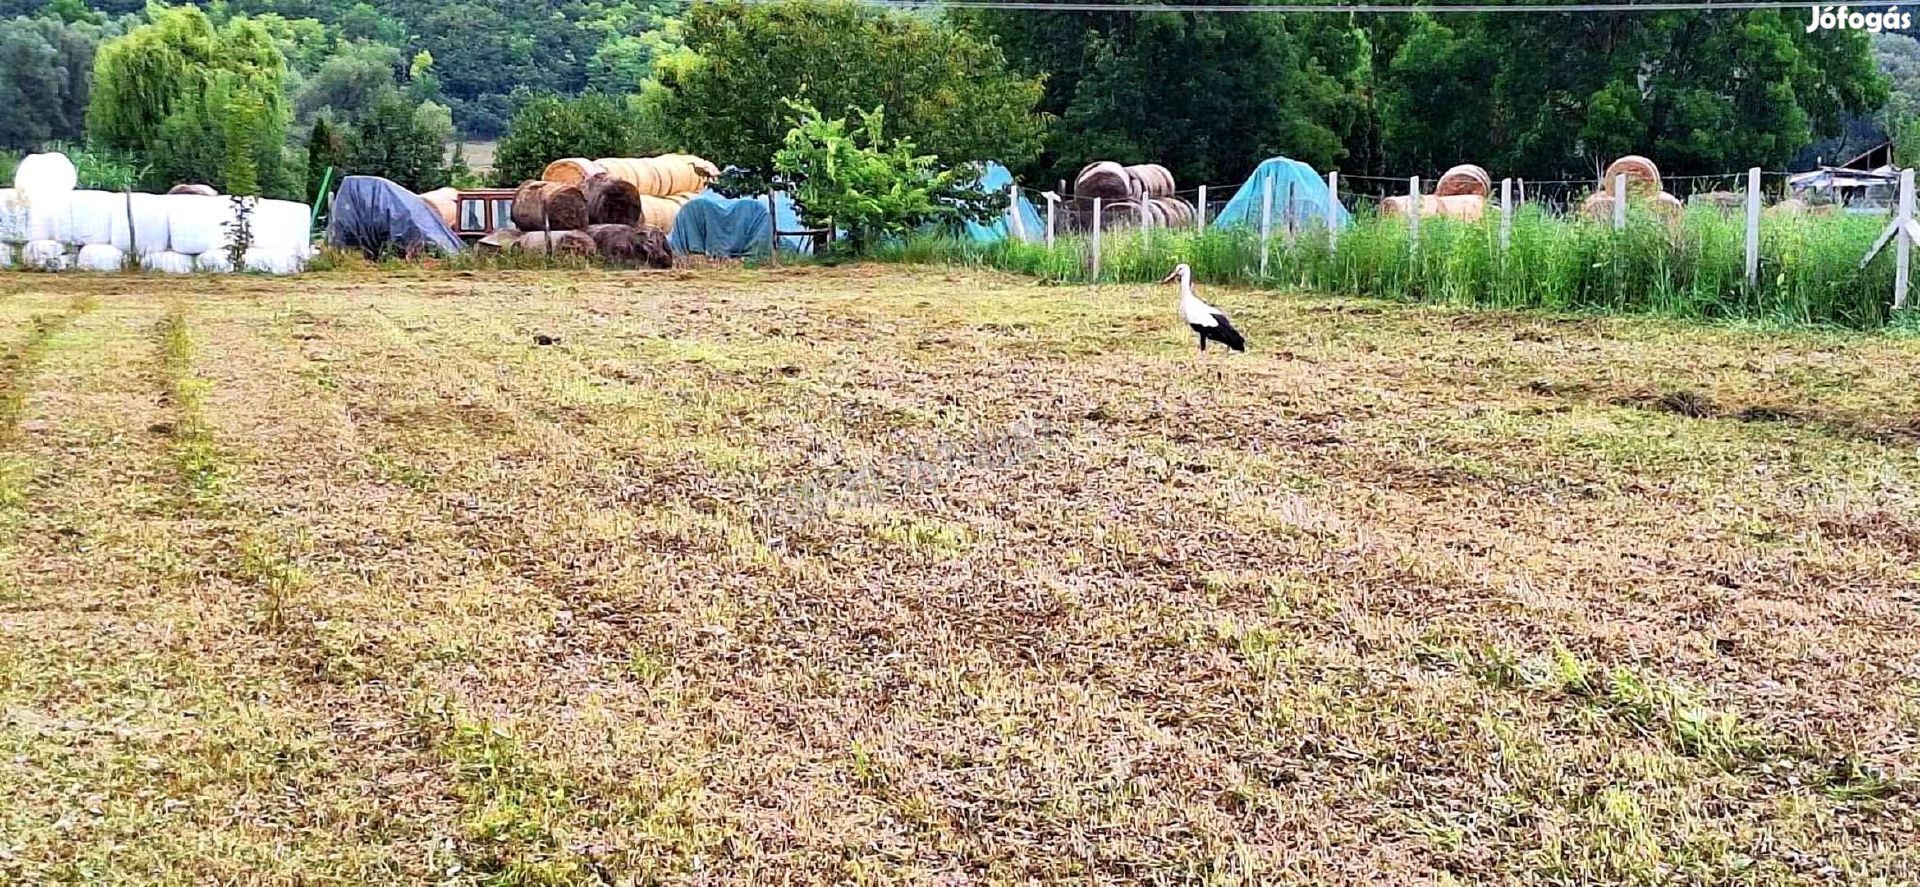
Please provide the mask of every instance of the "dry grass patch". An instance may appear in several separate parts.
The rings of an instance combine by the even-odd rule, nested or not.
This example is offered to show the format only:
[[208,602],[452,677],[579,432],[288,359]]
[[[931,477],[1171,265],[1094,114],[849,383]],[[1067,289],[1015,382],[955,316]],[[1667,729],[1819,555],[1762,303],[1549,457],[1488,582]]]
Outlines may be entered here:
[[[1000,275],[854,267],[692,275],[510,272],[377,279],[313,274],[296,281],[25,277],[4,304],[10,355],[40,335],[38,371],[8,374],[21,429],[0,445],[26,472],[4,546],[14,599],[0,598],[4,774],[25,792],[0,806],[0,873],[23,880],[446,880],[488,883],[1149,881],[1153,882],[1896,883],[1920,875],[1914,767],[1920,763],[1920,455],[1891,429],[1920,414],[1909,340],[1469,312],[1216,291],[1254,343],[1248,356],[1195,355],[1160,289],[1043,287]],[[41,336],[31,318],[64,316],[78,294],[100,306]],[[97,738],[117,730],[154,738],[130,755]]]

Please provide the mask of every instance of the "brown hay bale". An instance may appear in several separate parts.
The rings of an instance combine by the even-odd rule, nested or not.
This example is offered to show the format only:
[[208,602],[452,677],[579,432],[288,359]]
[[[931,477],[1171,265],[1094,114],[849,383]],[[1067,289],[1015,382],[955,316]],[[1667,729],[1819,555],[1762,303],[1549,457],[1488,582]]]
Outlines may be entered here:
[[1132,195],[1137,196],[1143,193],[1150,198],[1171,197],[1175,190],[1175,182],[1169,170],[1159,164],[1140,164],[1122,167],[1134,184]]
[[522,232],[514,227],[498,228],[476,242],[475,247],[476,252],[482,255],[494,255],[513,248],[523,236]]
[[593,258],[600,251],[593,237],[580,230],[555,230],[549,235],[543,231],[530,231],[521,235],[512,246],[516,251],[530,253],[550,253],[554,255],[568,255]]
[[578,186],[536,180],[523,183],[516,192],[511,215],[514,225],[524,231],[555,230],[573,230],[585,228],[589,222],[586,198]]
[[436,213],[449,228],[456,228],[458,218],[458,189],[447,187],[423,193],[418,195],[423,202]]
[[[1420,214],[1422,218],[1443,217],[1475,222],[1484,215],[1486,198],[1476,195],[1457,195],[1442,197],[1431,195],[1421,195]],[[1406,216],[1411,202],[1406,195],[1383,198],[1381,204],[1381,214],[1386,217]]]
[[1196,218],[1196,211],[1193,205],[1183,199],[1175,197],[1159,197],[1151,200],[1149,206],[1153,224],[1157,227],[1175,227],[1192,225]]
[[642,225],[635,227],[635,236],[638,246],[641,260],[647,267],[659,269],[672,268],[674,264],[674,258],[668,242],[667,232],[652,226]]
[[1671,219],[1677,219],[1684,213],[1684,204],[1676,197],[1668,192],[1662,191],[1657,194],[1652,205],[1656,212]]
[[1434,194],[1438,197],[1447,197],[1463,195],[1472,195],[1484,198],[1490,194],[1492,186],[1490,175],[1484,168],[1471,164],[1460,164],[1449,169],[1439,178]]
[[642,216],[642,197],[637,188],[629,182],[617,179],[605,173],[601,173],[588,178],[582,186],[586,198],[589,225],[615,224],[631,226],[640,223]]
[[612,177],[630,183],[644,196],[663,197],[679,193],[696,193],[705,189],[710,181],[719,175],[717,167],[699,156],[680,154],[666,154],[649,158],[603,158],[595,162]]
[[578,185],[595,175],[606,173],[605,169],[591,159],[570,157],[554,161],[546,166],[540,178],[545,181],[574,185]]
[[219,196],[217,190],[210,186],[202,184],[179,184],[169,189],[168,194],[177,194],[207,196]]
[[1650,197],[1663,191],[1660,173],[1656,165],[1649,159],[1636,155],[1628,155],[1618,159],[1607,167],[1601,181],[1602,190],[1611,191],[1616,176],[1624,174],[1627,179],[1627,186],[1630,193],[1638,197]]
[[690,193],[679,193],[663,196],[657,196],[642,194],[639,199],[642,212],[640,223],[651,226],[665,232],[670,232],[682,206],[696,195]]
[[1073,197],[1079,200],[1101,199],[1110,203],[1125,200],[1133,196],[1135,183],[1124,167],[1112,161],[1099,161],[1083,167],[1073,181]]
[[595,224],[586,229],[586,233],[594,240],[600,257],[609,261],[625,263],[634,261],[639,256],[639,245],[636,239],[636,229],[630,224]]
[[1579,210],[1580,215],[1589,219],[1600,221],[1612,219],[1614,202],[1611,194],[1603,191],[1595,191],[1587,196],[1582,203]]

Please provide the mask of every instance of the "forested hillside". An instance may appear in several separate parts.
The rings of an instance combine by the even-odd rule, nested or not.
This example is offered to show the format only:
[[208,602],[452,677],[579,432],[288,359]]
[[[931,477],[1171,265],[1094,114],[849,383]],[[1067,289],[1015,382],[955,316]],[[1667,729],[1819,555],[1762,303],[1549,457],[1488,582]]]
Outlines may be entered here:
[[[1012,10],[913,13],[830,2],[686,5],[668,0],[395,0],[231,0],[174,9],[127,0],[0,0],[0,149],[22,151],[58,142],[94,149],[141,181],[161,183],[253,153],[265,188],[293,193],[311,189],[321,169],[382,174],[424,189],[461,176],[436,146],[503,137],[501,179],[523,174],[546,158],[596,150],[691,150],[763,175],[791,123],[790,98],[838,116],[885,106],[892,129],[945,162],[999,159],[1029,181],[1051,181],[1094,159],[1165,163],[1183,183],[1238,181],[1266,156],[1284,155],[1351,174],[1429,175],[1460,161],[1535,179],[1584,177],[1620,153],[1649,154],[1673,175],[1779,166],[1850,119],[1881,115],[1889,92],[1864,31],[1805,32],[1805,10],[1468,15],[1249,15]],[[240,121],[199,93],[239,85],[261,113]],[[120,92],[102,94],[119,44],[142,47]],[[181,66],[169,97],[140,72],[149,64]],[[1906,95],[1885,113],[1910,118],[1915,103]]]

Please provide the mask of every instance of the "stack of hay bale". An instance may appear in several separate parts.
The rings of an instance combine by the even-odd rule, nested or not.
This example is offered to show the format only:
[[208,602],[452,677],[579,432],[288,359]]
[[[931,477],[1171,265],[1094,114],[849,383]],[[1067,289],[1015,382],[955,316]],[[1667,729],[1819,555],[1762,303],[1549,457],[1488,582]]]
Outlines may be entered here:
[[[0,189],[0,268],[17,265],[38,270],[118,271],[136,260],[141,267],[165,273],[234,271],[230,248],[237,229],[233,198],[192,191],[162,195],[78,190],[76,171],[64,154],[37,154],[24,159],[17,171],[15,188]],[[306,204],[246,197],[247,229],[251,238],[242,257],[243,270],[280,274],[299,272],[313,253],[309,238],[310,214]]]
[[1626,176],[1627,198],[1630,207],[1636,203],[1650,205],[1655,211],[1671,220],[1677,220],[1685,207],[1679,199],[1664,190],[1659,169],[1650,159],[1637,155],[1628,155],[1618,159],[1607,167],[1595,191],[1582,201],[1580,213],[1588,218],[1598,220],[1612,219],[1614,209],[1614,198],[1612,192],[1616,176]]
[[1175,196],[1176,182],[1169,170],[1159,164],[1141,164],[1125,166],[1113,161],[1098,161],[1082,168],[1073,180],[1071,223],[1081,230],[1091,230],[1093,223],[1093,200],[1102,200],[1101,223],[1105,230],[1138,226],[1142,220],[1143,204],[1147,223],[1152,227],[1190,225],[1196,220],[1196,210],[1191,203]]
[[[1439,178],[1433,195],[1421,195],[1419,212],[1422,217],[1443,217],[1475,222],[1483,217],[1492,185],[1490,175],[1484,168],[1471,164],[1460,164],[1449,169]],[[1394,196],[1381,200],[1381,213],[1386,216],[1403,216],[1408,214],[1411,204],[1410,196]]]
[[482,249],[511,249],[592,257],[662,268],[673,265],[666,239],[681,208],[718,176],[718,169],[706,160],[689,155],[670,154],[651,158],[563,158],[547,165],[540,179],[523,183],[515,194],[512,215],[514,228],[497,231],[480,241]]

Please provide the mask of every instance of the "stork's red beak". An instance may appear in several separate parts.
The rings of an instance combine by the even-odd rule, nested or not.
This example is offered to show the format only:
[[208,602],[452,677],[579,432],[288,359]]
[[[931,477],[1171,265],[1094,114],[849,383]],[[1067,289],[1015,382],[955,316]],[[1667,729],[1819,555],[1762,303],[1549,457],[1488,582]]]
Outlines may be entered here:
[[1179,274],[1177,269],[1176,269],[1160,281],[1160,285],[1168,284],[1177,281]]

